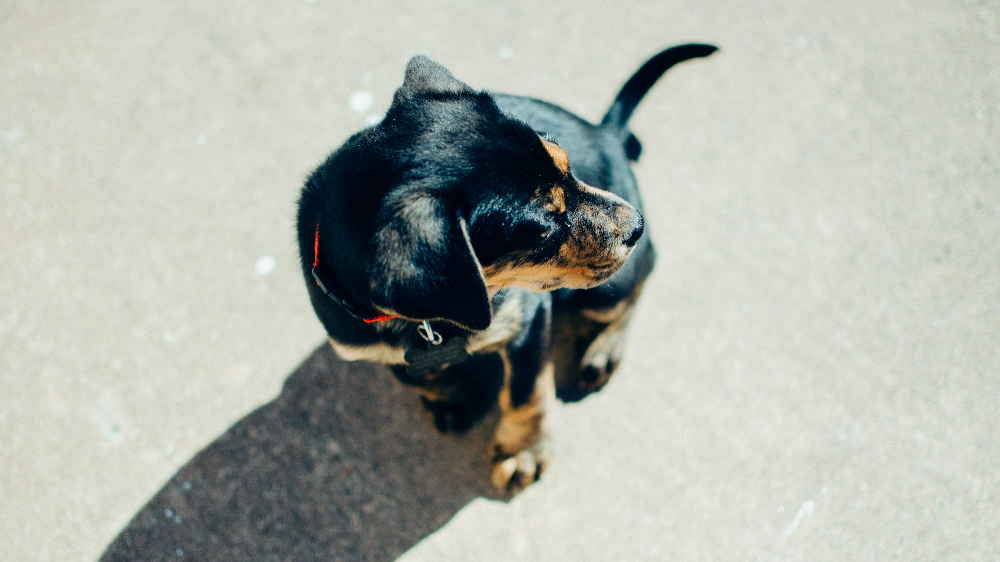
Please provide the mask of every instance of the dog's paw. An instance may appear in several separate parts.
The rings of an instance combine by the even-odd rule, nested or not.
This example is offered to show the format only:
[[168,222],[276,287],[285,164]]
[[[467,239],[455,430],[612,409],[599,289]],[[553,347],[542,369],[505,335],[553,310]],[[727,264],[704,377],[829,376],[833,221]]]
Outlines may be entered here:
[[564,377],[557,389],[557,397],[564,402],[576,402],[600,390],[607,384],[618,365],[618,358],[603,354],[598,357],[593,357],[588,361],[581,364],[574,374]]
[[542,438],[531,446],[516,452],[510,452],[496,442],[492,447],[493,461],[492,480],[495,487],[501,492],[515,494],[540,478],[548,463],[551,455],[550,447],[548,439]]
[[618,358],[602,354],[581,366],[578,384],[580,392],[592,393],[599,391],[607,384],[618,364]]

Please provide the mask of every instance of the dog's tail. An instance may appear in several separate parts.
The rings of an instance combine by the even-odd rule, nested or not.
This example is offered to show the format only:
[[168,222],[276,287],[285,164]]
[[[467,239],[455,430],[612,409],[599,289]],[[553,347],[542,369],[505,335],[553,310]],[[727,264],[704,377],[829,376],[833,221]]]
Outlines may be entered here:
[[690,59],[708,56],[718,50],[715,46],[703,44],[686,44],[667,49],[654,56],[641,67],[623,86],[601,123],[601,127],[616,129],[625,133],[627,123],[637,105],[644,96],[661,76],[672,66]]

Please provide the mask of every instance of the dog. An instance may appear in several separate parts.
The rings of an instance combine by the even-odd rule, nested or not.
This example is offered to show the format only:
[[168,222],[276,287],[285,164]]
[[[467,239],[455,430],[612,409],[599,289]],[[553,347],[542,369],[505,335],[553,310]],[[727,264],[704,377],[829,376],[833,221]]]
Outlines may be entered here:
[[438,430],[465,430],[499,403],[500,417],[491,448],[493,484],[501,490],[518,490],[539,478],[550,457],[544,410],[553,399],[576,400],[605,386],[621,357],[625,330],[644,282],[654,266],[655,253],[646,230],[639,192],[630,166],[640,155],[641,145],[626,125],[637,104],[663,73],[675,64],[714,53],[715,46],[692,44],[669,48],[650,59],[625,83],[601,123],[596,126],[555,105],[535,99],[475,90],[423,55],[413,57],[382,121],[353,135],[307,178],[298,206],[297,227],[303,271],[311,301],[336,353],[346,360],[367,360],[386,364],[400,381],[417,389]]

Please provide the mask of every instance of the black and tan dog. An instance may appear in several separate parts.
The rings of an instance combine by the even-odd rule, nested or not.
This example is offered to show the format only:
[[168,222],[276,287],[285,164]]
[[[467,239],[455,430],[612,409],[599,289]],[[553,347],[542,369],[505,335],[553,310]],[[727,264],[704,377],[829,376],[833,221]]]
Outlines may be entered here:
[[300,252],[312,302],[336,352],[345,359],[378,361],[389,366],[401,381],[418,389],[439,430],[466,428],[499,402],[501,415],[493,446],[494,482],[499,488],[519,488],[538,478],[547,460],[544,411],[559,385],[561,398],[574,400],[605,385],[622,353],[623,330],[656,256],[644,228],[640,196],[629,164],[639,156],[640,144],[625,126],[636,105],[663,72],[678,62],[711,54],[716,47],[686,44],[657,54],[627,81],[600,125],[595,126],[556,106],[534,99],[475,91],[428,58],[414,57],[385,117],[379,124],[355,134],[310,176],[301,195],[298,217]]

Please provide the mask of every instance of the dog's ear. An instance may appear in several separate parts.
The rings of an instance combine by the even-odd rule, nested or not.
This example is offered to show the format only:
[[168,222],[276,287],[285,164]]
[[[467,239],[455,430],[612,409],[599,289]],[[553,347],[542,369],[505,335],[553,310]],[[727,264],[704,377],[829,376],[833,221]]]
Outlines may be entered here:
[[440,198],[425,192],[410,192],[387,204],[375,234],[375,257],[370,270],[372,304],[384,311],[415,320],[443,319],[470,330],[482,330],[489,326],[491,319],[490,303],[481,267],[473,251],[465,221],[453,207]]
[[469,86],[458,80],[443,66],[422,55],[417,55],[410,59],[406,68],[404,82],[401,89],[411,94],[428,93],[460,93],[473,91]]

